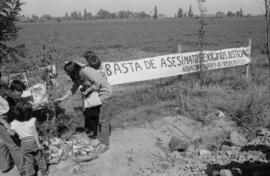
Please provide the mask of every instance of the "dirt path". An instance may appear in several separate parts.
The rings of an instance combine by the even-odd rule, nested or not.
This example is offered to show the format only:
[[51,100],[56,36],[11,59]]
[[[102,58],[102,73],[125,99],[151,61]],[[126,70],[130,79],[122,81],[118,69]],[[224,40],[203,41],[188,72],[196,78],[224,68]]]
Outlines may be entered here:
[[[202,126],[199,122],[183,117],[178,116],[176,117],[167,117],[156,121],[150,124],[148,123],[140,127],[129,127],[126,129],[117,129],[112,132],[110,150],[99,156],[99,158],[87,163],[83,163],[79,166],[70,160],[64,161],[57,165],[51,167],[51,171],[50,176],[66,176],[70,175],[91,176],[122,176],[135,175],[139,173],[143,170],[147,170],[149,168],[154,167],[154,163],[157,158],[165,158],[168,154],[168,144],[170,139],[173,135],[180,136],[189,140],[191,140],[200,137],[203,139],[203,144],[215,142],[217,136],[223,135],[225,131],[232,131],[232,124],[230,121],[222,119],[216,119],[210,125]],[[15,168],[9,173],[4,176],[10,176],[16,174]],[[75,169],[80,169],[77,173],[72,172]]]

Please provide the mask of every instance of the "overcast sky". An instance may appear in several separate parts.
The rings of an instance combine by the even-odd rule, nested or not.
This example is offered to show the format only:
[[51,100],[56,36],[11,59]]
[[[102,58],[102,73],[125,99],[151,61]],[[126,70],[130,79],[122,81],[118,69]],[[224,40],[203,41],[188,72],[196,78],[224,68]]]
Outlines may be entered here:
[[[94,15],[100,8],[113,12],[117,12],[121,10],[127,10],[139,12],[140,11],[144,11],[148,13],[153,13],[154,6],[156,5],[158,9],[158,13],[162,13],[168,16],[174,16],[180,7],[186,11],[188,10],[190,3],[192,6],[193,12],[198,13],[198,9],[197,0],[23,0],[26,4],[23,5],[22,10],[23,8],[22,14],[31,16],[33,14],[40,16],[44,14],[49,14],[53,16],[64,16],[65,12],[79,11],[83,12],[86,8],[88,12],[92,12]],[[245,15],[246,13],[254,14],[263,14],[263,0],[206,0],[205,6],[209,12],[206,13],[214,13],[218,11],[226,12],[230,10],[234,12],[242,8]]]

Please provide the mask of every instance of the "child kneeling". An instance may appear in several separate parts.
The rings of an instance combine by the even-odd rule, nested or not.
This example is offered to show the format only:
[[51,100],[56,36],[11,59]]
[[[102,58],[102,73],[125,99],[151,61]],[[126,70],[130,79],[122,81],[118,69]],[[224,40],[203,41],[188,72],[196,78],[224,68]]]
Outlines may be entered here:
[[11,122],[11,129],[15,131],[18,135],[21,141],[21,148],[23,153],[27,175],[31,176],[36,174],[36,171],[34,166],[36,162],[37,164],[42,176],[47,176],[49,173],[47,167],[47,165],[43,156],[42,151],[43,148],[39,141],[38,136],[38,134],[36,128],[36,118],[32,118],[32,107],[26,103],[21,102],[16,105],[15,109],[17,112],[15,118],[16,119]]

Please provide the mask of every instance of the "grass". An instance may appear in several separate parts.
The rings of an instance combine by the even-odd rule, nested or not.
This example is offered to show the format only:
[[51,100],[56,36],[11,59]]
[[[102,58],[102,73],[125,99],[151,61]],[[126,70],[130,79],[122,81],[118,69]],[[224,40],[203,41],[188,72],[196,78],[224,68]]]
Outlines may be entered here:
[[[251,119],[255,116],[259,118],[269,118],[269,99],[261,100],[269,89],[269,71],[264,53],[264,21],[262,17],[242,18],[206,19],[205,49],[212,50],[244,46],[248,46],[248,39],[252,38],[252,48],[251,80],[246,80],[245,75],[245,67],[240,67],[211,71],[207,75],[206,83],[202,89],[198,87],[199,83],[197,75],[193,74],[161,79],[116,86],[113,87],[115,92],[114,103],[114,112],[112,116],[112,123],[114,127],[125,127],[131,125],[140,125],[165,116],[172,116],[178,114],[190,116],[204,123],[208,123],[212,113],[221,108],[233,117],[240,119]],[[177,52],[177,45],[181,43],[183,52],[198,50],[198,40],[197,35],[199,27],[197,19],[182,19],[180,20],[160,20],[104,21],[100,20],[87,22],[38,24],[19,24],[22,28],[19,34],[19,38],[10,44],[25,43],[28,49],[28,57],[19,63],[8,65],[9,70],[22,70],[26,68],[33,68],[33,65],[40,65],[42,56],[41,47],[54,34],[53,48],[57,51],[57,56],[53,60],[59,70],[57,94],[63,94],[71,85],[61,69],[65,60],[76,59],[86,50],[94,49],[103,61],[116,61],[137,59]],[[82,105],[79,96],[75,96],[68,102],[62,105],[66,110],[68,115],[65,125],[72,129],[83,125],[83,118],[81,113],[73,108]],[[254,89],[260,87],[264,88],[263,96],[255,96]],[[253,122],[249,123],[245,120],[249,124],[254,126]]]

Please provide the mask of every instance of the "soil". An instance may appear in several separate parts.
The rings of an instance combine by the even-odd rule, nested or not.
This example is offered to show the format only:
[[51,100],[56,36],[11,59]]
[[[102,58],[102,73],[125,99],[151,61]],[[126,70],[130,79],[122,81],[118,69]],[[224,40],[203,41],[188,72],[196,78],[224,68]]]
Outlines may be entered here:
[[[235,129],[234,123],[228,119],[216,117],[212,122],[206,125],[194,120],[181,116],[167,117],[135,127],[128,126],[124,129],[117,129],[113,130],[110,140],[110,149],[101,155],[96,159],[90,162],[77,164],[71,160],[62,161],[57,165],[50,165],[50,175],[65,176],[69,175],[92,176],[116,176],[139,175],[151,175],[160,169],[170,174],[179,172],[173,167],[169,167],[170,163],[166,164],[166,162],[170,162],[167,156],[176,154],[170,154],[168,144],[172,136],[177,136],[183,138],[191,144],[190,150],[198,152],[200,148],[205,150],[217,148],[220,140],[231,131]],[[16,169],[15,169],[4,175],[6,176],[17,175]]]

